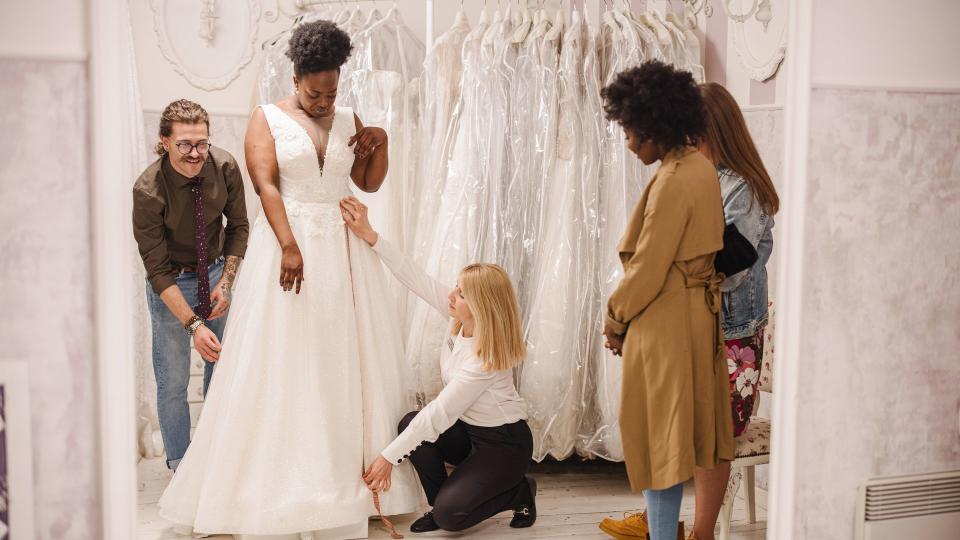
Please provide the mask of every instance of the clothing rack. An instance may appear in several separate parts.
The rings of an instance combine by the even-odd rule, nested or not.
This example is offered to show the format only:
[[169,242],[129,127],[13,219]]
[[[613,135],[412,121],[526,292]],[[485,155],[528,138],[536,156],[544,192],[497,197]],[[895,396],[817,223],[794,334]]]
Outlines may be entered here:
[[[341,4],[345,6],[351,3],[370,2],[374,2],[378,0],[295,0],[294,5],[301,11],[307,11],[314,6]],[[425,44],[428,51],[431,48],[433,43],[433,24],[434,0],[424,0],[425,8],[424,12],[426,33],[425,40]],[[397,1],[394,0],[393,5],[397,6]]]

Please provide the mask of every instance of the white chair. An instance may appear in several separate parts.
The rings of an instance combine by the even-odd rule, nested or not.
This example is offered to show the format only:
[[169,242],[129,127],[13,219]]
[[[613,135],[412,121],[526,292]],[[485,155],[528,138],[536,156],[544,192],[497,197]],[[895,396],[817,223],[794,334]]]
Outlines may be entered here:
[[[730,528],[736,496],[744,476],[746,476],[746,485],[745,500],[748,512],[749,523],[756,523],[755,472],[755,466],[769,463],[771,423],[769,419],[753,416],[746,430],[736,440],[736,458],[731,464],[731,473],[719,518],[720,526],[719,540],[730,540]],[[764,337],[764,347],[761,372],[757,390],[765,392],[773,393],[773,368],[774,348],[773,337],[775,329],[775,311],[772,300],[769,305],[769,315]],[[754,405],[754,413],[759,409],[760,401],[759,396]]]

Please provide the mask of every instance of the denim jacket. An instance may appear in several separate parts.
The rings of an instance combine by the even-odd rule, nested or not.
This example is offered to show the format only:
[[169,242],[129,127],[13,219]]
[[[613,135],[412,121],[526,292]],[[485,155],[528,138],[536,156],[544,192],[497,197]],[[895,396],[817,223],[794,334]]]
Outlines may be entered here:
[[747,182],[733,171],[721,166],[718,171],[726,224],[734,223],[739,231],[757,250],[758,260],[752,267],[727,278],[721,285],[722,299],[722,325],[725,339],[737,339],[752,336],[766,324],[768,315],[768,290],[766,266],[773,249],[772,229],[774,225],[774,217],[766,215]]

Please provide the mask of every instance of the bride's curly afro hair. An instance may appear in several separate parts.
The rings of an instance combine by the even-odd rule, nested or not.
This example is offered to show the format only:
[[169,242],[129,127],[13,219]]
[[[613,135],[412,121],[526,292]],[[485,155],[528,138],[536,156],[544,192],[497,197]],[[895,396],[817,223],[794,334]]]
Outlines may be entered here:
[[696,144],[704,132],[706,123],[706,110],[700,91],[691,74],[658,61],[648,61],[640,66],[619,73],[613,82],[601,90],[606,114],[608,120],[614,120],[643,139],[652,139],[668,150],[687,145]]
[[349,36],[332,22],[324,19],[300,24],[294,31],[289,41],[289,47],[286,55],[292,61],[296,76],[326,71],[339,70],[349,57],[353,48]]

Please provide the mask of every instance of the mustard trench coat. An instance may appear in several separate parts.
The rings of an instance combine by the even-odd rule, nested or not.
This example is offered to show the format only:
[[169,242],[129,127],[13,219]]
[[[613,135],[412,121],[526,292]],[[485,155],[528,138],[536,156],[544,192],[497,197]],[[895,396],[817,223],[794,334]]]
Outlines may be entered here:
[[664,489],[692,478],[696,467],[710,468],[735,457],[725,349],[720,324],[720,277],[713,268],[714,256],[723,246],[724,219],[717,172],[712,163],[695,149],[687,147],[669,152],[643,193],[618,248],[625,275],[608,302],[607,324],[625,338],[623,349],[623,375],[620,422],[626,465],[632,490]]

